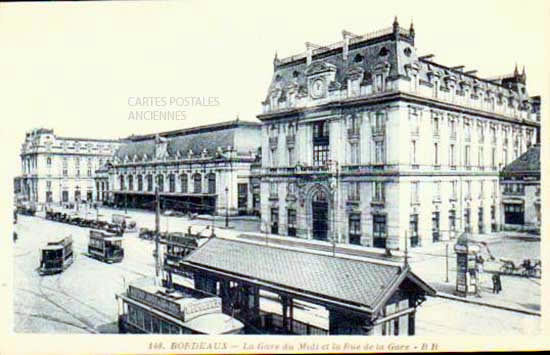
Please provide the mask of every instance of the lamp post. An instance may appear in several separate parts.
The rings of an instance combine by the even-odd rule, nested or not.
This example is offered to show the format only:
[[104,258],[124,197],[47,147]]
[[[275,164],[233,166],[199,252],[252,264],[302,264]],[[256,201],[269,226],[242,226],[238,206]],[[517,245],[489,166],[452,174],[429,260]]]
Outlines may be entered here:
[[332,236],[332,242],[333,256],[335,256],[336,247],[336,243],[339,242],[336,220],[337,197],[338,189],[339,165],[338,161],[334,160],[330,160],[326,163],[328,163],[331,171],[332,179],[329,185],[331,191],[332,197],[332,227],[333,231]]
[[228,187],[225,187],[226,199],[226,214],[225,223],[225,227],[228,228],[229,207],[228,190],[229,192]]

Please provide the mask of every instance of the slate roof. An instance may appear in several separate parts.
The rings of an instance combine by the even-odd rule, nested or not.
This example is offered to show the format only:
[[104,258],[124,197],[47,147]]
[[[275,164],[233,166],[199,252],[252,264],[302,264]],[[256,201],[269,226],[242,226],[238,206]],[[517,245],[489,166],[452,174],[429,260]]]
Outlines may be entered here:
[[[200,156],[205,149],[208,153],[208,157],[216,156],[220,147],[225,152],[229,146],[239,153],[248,153],[239,151],[239,142],[235,139],[236,135],[235,130],[237,127],[244,126],[260,127],[258,123],[242,121],[231,121],[207,126],[203,126],[184,130],[165,132],[158,133],[167,140],[167,152],[169,156],[174,157],[179,153],[180,158],[185,159],[189,157],[189,151],[192,150],[194,157]],[[155,135],[147,135],[143,136],[129,137],[129,141],[119,147],[115,154],[116,158],[124,160],[127,155],[132,162],[135,156],[139,160],[149,160],[155,157]]]
[[400,266],[383,264],[366,261],[349,259],[273,247],[239,241],[213,238],[200,247],[185,259],[184,264],[202,266],[248,277],[256,280],[286,287],[318,296],[329,297],[344,302],[367,307],[373,309],[380,300],[402,275],[404,271]]
[[538,144],[531,147],[524,153],[519,157],[506,166],[502,170],[503,174],[512,174],[523,173],[540,174],[540,145]]
[[[407,69],[413,66],[418,68],[418,78],[425,82],[431,82],[430,77],[435,76],[440,77],[442,83],[449,80],[455,82],[457,89],[463,86],[471,88],[471,94],[476,90],[483,92],[492,91],[503,96],[504,103],[509,98],[518,99],[523,106],[525,100],[530,101],[535,105],[536,98],[529,98],[526,92],[522,93],[514,88],[514,83],[519,82],[525,84],[525,73],[516,72],[496,78],[485,79],[457,68],[439,64],[427,57],[418,56],[414,44],[414,35],[408,30],[399,27],[401,45],[396,41],[391,28],[378,31],[355,38],[350,43],[347,59],[343,59],[343,41],[315,49],[313,52],[311,65],[321,62],[328,63],[336,68],[335,79],[329,86],[329,91],[333,88],[343,88],[347,86],[348,72],[358,70],[363,72],[362,86],[372,82],[372,76],[375,67],[382,65],[389,66],[389,77],[408,76]],[[290,57],[274,60],[274,71],[264,104],[269,102],[271,93],[275,88],[282,91],[279,101],[285,101],[288,91],[292,86],[296,87],[301,95],[306,95],[308,90],[307,81],[305,52]],[[405,48],[410,51],[408,55],[404,53]]]

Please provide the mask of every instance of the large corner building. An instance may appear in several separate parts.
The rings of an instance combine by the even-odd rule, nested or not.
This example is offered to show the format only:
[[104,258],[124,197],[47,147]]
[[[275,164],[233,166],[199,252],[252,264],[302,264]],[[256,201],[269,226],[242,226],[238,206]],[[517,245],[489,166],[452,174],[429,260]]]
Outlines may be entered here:
[[91,202],[97,198],[97,187],[94,179],[95,171],[106,163],[121,144],[120,140],[78,138],[57,136],[52,129],[39,128],[26,133],[25,140],[21,147],[21,175],[15,178],[14,182],[17,188],[17,198],[41,204],[50,203],[68,203]]
[[378,248],[403,249],[406,241],[412,247],[455,238],[462,230],[478,234],[500,229],[499,170],[524,152],[537,141],[540,124],[540,98],[527,95],[525,70],[489,80],[461,67],[449,67],[435,62],[432,55],[421,56],[416,52],[414,28],[402,29],[395,19],[392,27],[365,35],[357,35],[344,31],[342,41],[324,47],[306,43],[306,52],[286,58],[274,58],[274,72],[259,118],[262,122],[262,149],[261,204],[262,228],[264,232],[309,239],[329,240]]

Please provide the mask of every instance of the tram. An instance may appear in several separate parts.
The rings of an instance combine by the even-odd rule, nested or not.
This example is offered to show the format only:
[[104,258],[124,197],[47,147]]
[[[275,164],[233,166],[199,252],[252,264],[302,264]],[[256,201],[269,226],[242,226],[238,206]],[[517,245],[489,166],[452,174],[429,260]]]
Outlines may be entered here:
[[88,254],[92,257],[108,263],[122,262],[124,256],[124,250],[122,246],[122,240],[123,238],[114,234],[97,230],[90,230],[88,248]]
[[67,237],[50,242],[43,248],[41,250],[39,271],[40,275],[50,274],[62,272],[72,264],[74,259],[73,252],[73,242],[71,236],[67,236]]
[[176,232],[166,233],[161,242],[165,246],[164,253],[164,258],[163,268],[166,272],[166,282],[170,285],[173,283],[172,274],[177,274],[189,278],[193,278],[193,274],[188,272],[182,271],[179,267],[179,263],[188,255],[209,239],[209,237],[202,235],[211,230],[208,227],[208,231],[204,229],[200,230],[192,230],[192,227],[188,227],[187,233]]
[[222,312],[221,298],[209,295],[190,288],[181,288],[176,291],[152,284],[148,285],[130,285],[125,293],[115,295],[119,304],[119,313],[118,324],[120,333],[180,334],[205,334],[210,335],[233,334],[242,333],[244,326],[242,322]]

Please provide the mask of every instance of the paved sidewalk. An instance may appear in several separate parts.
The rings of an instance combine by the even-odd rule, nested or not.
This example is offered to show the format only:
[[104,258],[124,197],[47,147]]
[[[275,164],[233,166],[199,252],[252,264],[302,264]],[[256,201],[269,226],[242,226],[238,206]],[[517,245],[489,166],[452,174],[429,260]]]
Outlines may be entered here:
[[482,255],[485,259],[484,270],[481,279],[482,287],[481,298],[474,296],[462,297],[456,295],[456,255],[454,251],[454,241],[448,242],[448,272],[445,247],[445,242],[438,243],[420,250],[413,249],[409,254],[409,262],[413,271],[438,291],[438,296],[448,299],[482,305],[540,316],[541,312],[541,280],[537,278],[530,278],[513,275],[501,275],[502,291],[498,294],[492,294],[492,274],[498,272],[502,264],[500,258],[515,260],[518,264],[525,258],[535,259],[540,258],[540,243],[527,236],[523,239],[522,235],[514,234],[511,239],[508,233],[495,233],[495,234],[479,236],[475,239],[483,240],[488,243],[489,249],[496,259],[491,260],[488,252],[482,250]]

